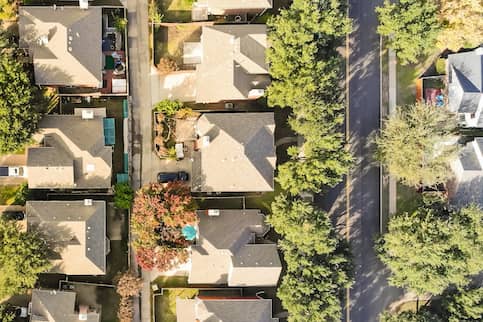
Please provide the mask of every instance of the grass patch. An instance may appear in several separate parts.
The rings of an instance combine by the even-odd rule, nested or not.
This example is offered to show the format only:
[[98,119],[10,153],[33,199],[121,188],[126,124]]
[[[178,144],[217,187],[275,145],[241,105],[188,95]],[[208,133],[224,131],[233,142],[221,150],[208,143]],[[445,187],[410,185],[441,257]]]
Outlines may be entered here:
[[155,26],[153,35],[154,55],[154,65],[158,64],[161,57],[166,57],[171,59],[176,62],[179,66],[183,64],[183,46],[185,42],[199,42],[201,35],[201,26],[189,24],[178,24],[170,27],[164,26]]
[[0,186],[0,205],[24,205],[26,196],[28,192],[27,185],[22,183],[21,185],[11,186],[12,185]]
[[191,22],[191,11],[194,0],[157,0],[158,7],[163,15],[162,22]]
[[433,62],[441,51],[435,47],[435,51],[428,54],[420,59],[420,63],[416,64],[400,65],[398,62],[397,69],[397,105],[405,105],[414,103],[416,99],[416,81],[426,70]]
[[252,197],[250,196],[246,198],[246,208],[249,209],[261,209],[264,214],[268,214],[271,213],[271,204],[277,195],[281,193],[282,190],[280,186],[277,182],[275,182],[274,191],[272,192],[268,192],[264,193],[261,195],[256,197]]
[[162,295],[156,296],[155,301],[155,321],[160,322],[177,322],[176,309],[176,298],[187,299],[192,299],[198,295],[198,290],[190,288],[180,288],[178,289],[174,289],[164,290]]
[[414,187],[410,187],[400,183],[397,183],[397,213],[406,212],[411,212],[417,209],[422,203],[422,196]]
[[159,276],[151,283],[153,284],[157,284],[160,289],[164,288],[184,287],[188,286],[188,277],[186,276]]

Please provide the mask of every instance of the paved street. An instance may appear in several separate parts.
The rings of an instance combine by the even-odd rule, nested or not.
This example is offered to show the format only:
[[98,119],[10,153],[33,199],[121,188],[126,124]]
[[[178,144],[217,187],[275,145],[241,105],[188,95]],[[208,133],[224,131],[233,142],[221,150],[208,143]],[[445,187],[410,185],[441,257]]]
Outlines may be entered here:
[[376,32],[377,20],[374,8],[383,1],[363,1],[351,0],[349,14],[355,23],[355,32],[351,35],[350,44],[351,51],[349,61],[350,67],[349,96],[349,121],[351,149],[356,159],[356,165],[351,175],[350,182],[347,186],[349,190],[350,240],[354,256],[356,275],[355,283],[350,292],[350,321],[357,322],[377,321],[380,313],[403,293],[397,289],[388,286],[386,279],[387,275],[383,265],[376,257],[373,249],[374,239],[380,231],[380,168],[374,164],[372,138],[380,124],[380,76],[379,37]]
[[332,215],[339,231],[345,236],[347,229],[346,214],[349,209],[349,232],[355,267],[355,283],[351,289],[348,314],[345,321],[360,322],[368,322],[379,321],[378,316],[392,302],[398,299],[403,292],[387,285],[387,272],[374,253],[374,239],[380,231],[380,169],[373,159],[373,148],[372,139],[380,124],[380,98],[379,37],[376,32],[377,18],[374,9],[382,0],[370,1],[350,0],[349,16],[354,19],[354,32],[350,35],[349,84],[349,130],[351,150],[356,161],[348,182],[343,183],[316,201]]

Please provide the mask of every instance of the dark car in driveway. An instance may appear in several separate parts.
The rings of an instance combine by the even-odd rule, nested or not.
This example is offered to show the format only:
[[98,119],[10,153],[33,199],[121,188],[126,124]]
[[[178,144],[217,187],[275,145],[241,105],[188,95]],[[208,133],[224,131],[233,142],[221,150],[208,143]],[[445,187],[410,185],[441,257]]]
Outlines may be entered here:
[[180,172],[159,172],[157,176],[157,179],[159,183],[166,183],[176,181],[188,181],[189,179],[189,175],[187,172],[183,171],[178,171]]
[[24,212],[20,211],[3,211],[5,212],[1,213],[5,219],[10,220],[22,220],[26,217],[25,216]]

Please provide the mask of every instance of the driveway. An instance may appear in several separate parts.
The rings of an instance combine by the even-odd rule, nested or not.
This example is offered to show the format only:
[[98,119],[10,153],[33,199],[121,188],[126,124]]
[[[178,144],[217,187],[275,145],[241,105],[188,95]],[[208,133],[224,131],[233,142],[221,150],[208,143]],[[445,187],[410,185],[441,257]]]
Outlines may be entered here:
[[155,67],[151,67],[151,92],[153,105],[154,104],[164,99],[177,100],[184,102],[191,102],[195,100],[196,94],[196,89],[195,85],[196,77],[194,70],[180,71],[175,72],[164,75],[160,75]]

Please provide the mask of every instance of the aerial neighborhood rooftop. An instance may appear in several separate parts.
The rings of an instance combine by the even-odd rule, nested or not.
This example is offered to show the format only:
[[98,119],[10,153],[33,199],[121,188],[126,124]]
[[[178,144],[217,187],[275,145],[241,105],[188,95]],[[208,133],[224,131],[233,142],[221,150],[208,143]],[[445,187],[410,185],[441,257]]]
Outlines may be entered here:
[[483,194],[483,4],[444,0],[435,5],[419,0],[374,2],[333,0],[72,0],[5,0],[0,5],[0,322],[311,322],[334,321],[370,322],[409,321],[482,321],[481,279]]

